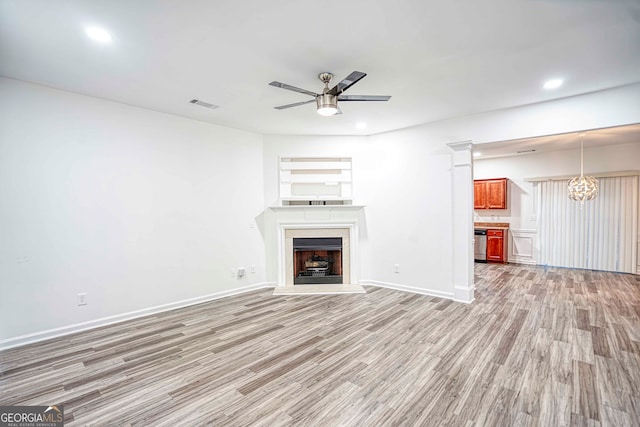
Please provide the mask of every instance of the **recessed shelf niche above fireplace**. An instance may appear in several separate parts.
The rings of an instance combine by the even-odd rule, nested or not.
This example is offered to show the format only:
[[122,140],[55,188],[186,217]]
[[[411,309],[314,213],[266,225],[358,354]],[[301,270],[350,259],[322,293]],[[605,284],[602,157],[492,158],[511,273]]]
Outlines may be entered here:
[[281,157],[279,172],[279,195],[281,206],[320,205],[352,205],[352,161],[350,157]]

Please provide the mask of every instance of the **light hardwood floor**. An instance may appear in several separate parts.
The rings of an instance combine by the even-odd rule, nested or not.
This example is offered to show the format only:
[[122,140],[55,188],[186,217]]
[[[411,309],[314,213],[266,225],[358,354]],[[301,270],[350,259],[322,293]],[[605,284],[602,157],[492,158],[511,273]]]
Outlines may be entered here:
[[401,425],[504,426],[513,425],[640,426],[640,276],[550,268],[478,264],[476,268],[476,301],[471,305],[368,286],[368,293],[324,296],[271,296],[271,290],[257,291],[69,336],[0,353],[0,403],[4,405],[46,405],[64,403],[67,425],[150,425],[157,426],[232,425],[387,426]]

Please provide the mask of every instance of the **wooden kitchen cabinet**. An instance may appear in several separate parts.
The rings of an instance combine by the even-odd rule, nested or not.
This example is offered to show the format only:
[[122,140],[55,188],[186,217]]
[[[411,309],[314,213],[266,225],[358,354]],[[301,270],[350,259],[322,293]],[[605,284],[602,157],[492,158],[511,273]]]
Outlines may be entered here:
[[507,248],[506,231],[501,229],[487,229],[487,238],[486,257],[487,261],[498,262],[507,263]]
[[474,209],[507,209],[507,178],[474,180]]

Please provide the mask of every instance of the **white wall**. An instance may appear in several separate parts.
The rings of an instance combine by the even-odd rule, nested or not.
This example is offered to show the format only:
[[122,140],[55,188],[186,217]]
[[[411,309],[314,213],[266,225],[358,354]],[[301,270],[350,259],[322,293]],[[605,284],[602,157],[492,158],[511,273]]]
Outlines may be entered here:
[[[364,212],[365,221],[360,229],[361,241],[360,277],[366,282],[375,282],[407,287],[426,292],[452,297],[450,236],[451,224],[451,157],[446,147],[423,140],[419,132],[408,130],[371,137],[320,137],[264,136],[265,200],[268,206],[276,205],[278,196],[278,156],[348,156],[353,158],[354,204],[366,205]],[[267,263],[276,266],[275,254],[267,254]],[[275,281],[277,272],[267,267],[269,279]],[[400,273],[394,273],[394,264],[400,264]]]
[[[58,328],[63,331],[112,316],[126,316],[135,311],[231,291],[265,281],[263,241],[255,220],[263,209],[262,136],[8,79],[0,79],[0,314],[0,344],[9,345],[31,335]],[[247,278],[231,278],[231,268],[247,267]],[[76,306],[76,294],[87,292],[88,306]],[[256,265],[257,273],[248,272],[251,264]]]
[[[511,232],[525,236],[535,236],[536,223],[533,183],[525,181],[526,178],[572,175],[579,175],[580,169],[580,149],[550,152],[546,152],[509,157],[490,159],[474,159],[474,179],[480,179],[504,177],[509,178],[508,195],[509,210],[475,210],[474,215],[474,221],[485,221],[510,222]],[[601,147],[585,148],[584,153],[584,162],[585,174],[589,174],[633,170],[640,170],[640,140],[639,142]],[[518,248],[509,247],[509,252],[513,261],[518,261]],[[529,260],[524,257],[519,261],[535,263],[535,257]],[[512,239],[509,245],[513,245]]]
[[[375,282],[410,288],[442,296],[453,297],[453,252],[452,240],[453,226],[452,183],[452,152],[442,141],[432,137],[424,128],[414,128],[401,131],[388,133],[371,137],[369,143],[378,153],[371,163],[368,196],[367,220],[371,242],[370,253],[370,269],[365,276]],[[394,273],[393,264],[400,264],[400,273]]]

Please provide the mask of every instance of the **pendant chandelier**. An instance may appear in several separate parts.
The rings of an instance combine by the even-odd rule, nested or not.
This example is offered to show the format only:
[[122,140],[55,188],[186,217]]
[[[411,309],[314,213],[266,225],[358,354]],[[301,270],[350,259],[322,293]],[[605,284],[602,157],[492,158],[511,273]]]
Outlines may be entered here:
[[587,200],[593,200],[598,194],[598,183],[597,179],[591,176],[584,176],[583,171],[583,140],[584,134],[581,134],[581,167],[580,176],[572,178],[568,183],[568,197],[575,201],[579,201],[582,203]]

